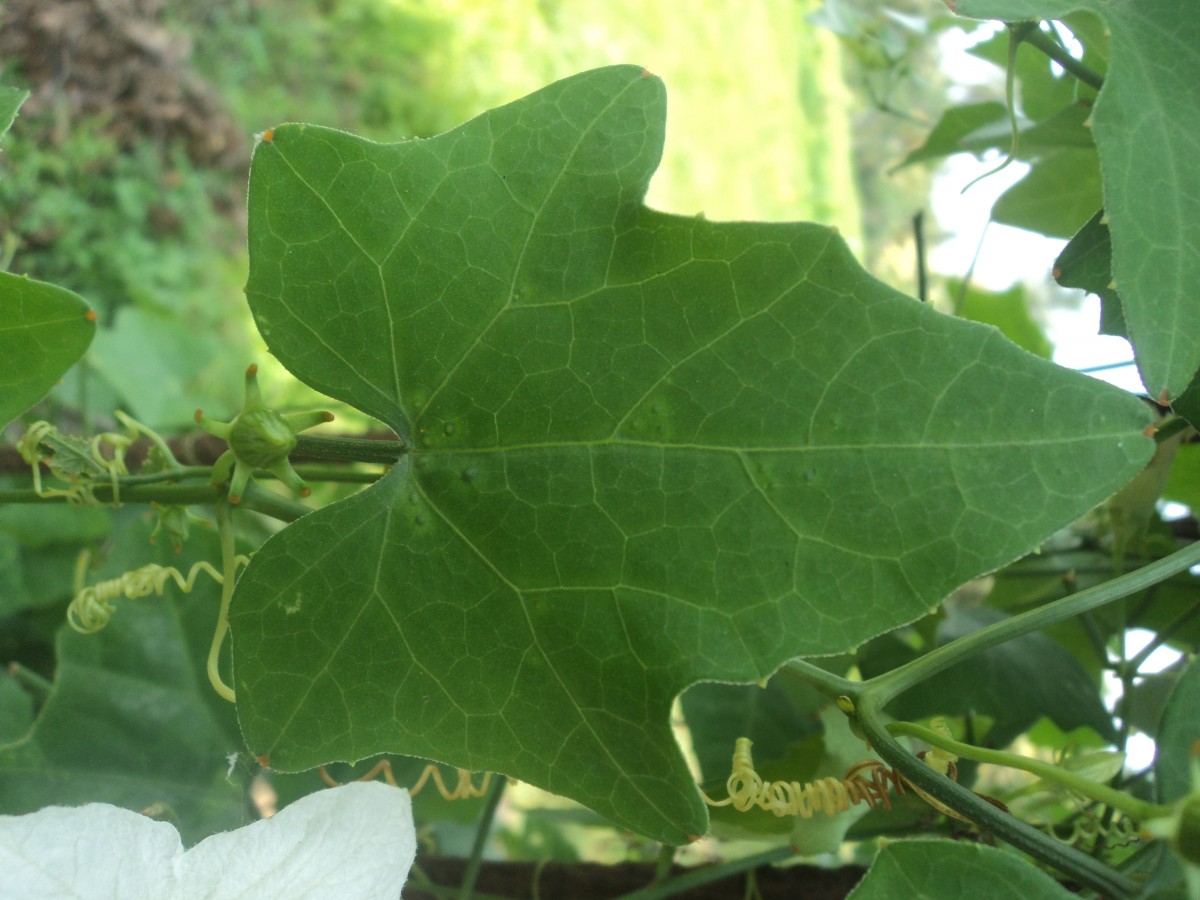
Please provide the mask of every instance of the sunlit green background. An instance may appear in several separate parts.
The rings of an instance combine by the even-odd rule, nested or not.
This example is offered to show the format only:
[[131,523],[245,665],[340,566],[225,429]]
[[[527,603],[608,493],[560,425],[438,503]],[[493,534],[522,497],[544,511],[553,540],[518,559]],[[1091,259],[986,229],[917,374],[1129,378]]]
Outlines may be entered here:
[[[185,429],[196,406],[220,416],[238,407],[243,366],[258,359],[271,399],[298,406],[312,399],[270,362],[244,310],[244,182],[254,134],[284,120],[334,125],[382,141],[435,134],[579,70],[620,62],[640,63],[666,80],[670,103],[666,155],[647,202],[660,209],[718,219],[812,220],[837,226],[871,268],[886,279],[904,282],[913,270],[906,228],[929,176],[922,170],[889,177],[883,171],[921,138],[920,127],[863,96],[863,82],[916,62],[937,73],[918,31],[907,31],[865,3],[840,3],[841,15],[860,7],[857,45],[812,22],[818,0],[761,0],[746,4],[701,0],[683,5],[622,0],[516,0],[502,4],[467,0],[237,0],[201,4],[167,0],[156,14],[114,13],[103,19],[71,21],[93,5],[62,5],[58,33],[28,12],[38,3],[9,3],[0,30],[0,51],[9,81],[35,91],[7,140],[0,194],[3,262],[8,268],[72,288],[97,306],[102,331],[86,360],[51,397],[49,408],[76,408],[102,420],[119,405],[153,427]],[[83,75],[95,68],[96,96],[60,83],[38,63],[32,43],[59,40],[73,29],[100,28],[99,34],[64,50]],[[167,88],[128,100],[118,80],[162,81]],[[900,88],[936,107],[938,76]],[[864,221],[860,197],[867,194],[872,212]]]

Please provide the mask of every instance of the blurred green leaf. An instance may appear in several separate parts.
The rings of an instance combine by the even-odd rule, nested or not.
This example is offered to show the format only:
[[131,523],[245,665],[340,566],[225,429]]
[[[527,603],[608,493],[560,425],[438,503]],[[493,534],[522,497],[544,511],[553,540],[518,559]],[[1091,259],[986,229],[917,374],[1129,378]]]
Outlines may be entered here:
[[1031,315],[1024,287],[1018,284],[1002,292],[989,292],[970,285],[963,295],[961,283],[951,279],[947,285],[950,295],[956,298],[962,296],[962,301],[955,312],[961,317],[997,327],[1008,339],[1034,354],[1047,359],[1051,358],[1053,347],[1038,324]]
[[129,306],[118,313],[114,327],[104,329],[97,335],[90,359],[92,365],[120,394],[135,418],[154,429],[194,428],[194,411],[198,407],[217,415],[240,408],[245,368],[251,361],[231,357],[231,348],[221,335],[206,327],[199,327],[185,317]]
[[[1016,66],[1017,102],[1024,116],[1035,121],[1047,119],[1073,103],[1075,99],[1075,78],[1060,72],[1055,74],[1055,67],[1045,54],[1025,42],[1018,47]],[[990,38],[971,47],[969,51],[972,55],[991,62],[1001,69],[1007,70],[1010,50],[1010,35],[1005,29]]]
[[1017,556],[1125,483],[1149,457],[1145,409],[1120,391],[1036,359],[986,328],[942,315],[868,278],[829,229],[799,224],[719,223],[655,213],[640,203],[662,149],[665,99],[661,81],[627,65],[576,75],[434,139],[383,146],[316,126],[279,126],[257,149],[251,174],[249,303],[271,350],[299,379],[382,419],[414,449],[367,491],[303,518],[268,541],[239,580],[232,616],[240,722],[254,750],[285,770],[394,751],[511,775],[578,800],[643,834],[674,843],[704,831],[707,815],[668,725],[672,698],[695,681],[755,682],[795,655],[835,653],[925,613],[954,587]]
[[724,781],[728,777],[734,743],[740,737],[750,738],[754,743],[756,758],[765,761],[778,760],[786,754],[791,743],[801,738],[820,734],[818,711],[830,702],[810,687],[799,696],[778,677],[768,682],[767,686],[702,683],[693,686],[682,695],[681,704],[704,780]]
[[1111,36],[1102,18],[1091,11],[1081,9],[1061,16],[1060,21],[1067,26],[1075,37],[1083,46],[1083,56],[1081,61],[1100,76],[1104,76],[1107,72],[1111,48]]
[[1122,713],[1135,728],[1152,738],[1157,736],[1163,712],[1186,667],[1186,663],[1182,662],[1165,670],[1140,678],[1126,695],[1122,707]]
[[889,842],[880,850],[864,879],[847,896],[847,900],[893,900],[900,895],[927,900],[960,900],[965,896],[987,900],[1070,900],[1075,896],[1043,872],[1014,854],[993,847],[956,841],[919,839]]
[[7,423],[42,398],[87,349],[95,330],[94,315],[81,297],[65,289],[0,271],[0,424]]
[[[1004,104],[992,100],[949,108],[933,128],[922,146],[908,154],[896,169],[916,162],[942,158],[960,152],[969,152],[979,156],[988,150],[998,150],[1007,155],[1012,145],[1012,134]],[[1091,109],[1082,103],[1073,103],[1044,120],[1036,122],[1023,120],[1018,123],[1017,159],[1031,159],[1062,148],[1092,148],[1094,144],[1091,132],[1084,124]]]
[[0,137],[7,133],[14,121],[20,108],[29,95],[29,90],[8,86],[0,86]]
[[29,504],[25,505],[0,505],[0,532],[12,536],[24,547],[32,549],[42,549],[56,545],[88,543],[103,538],[111,528],[111,514],[109,509],[94,507],[72,508],[64,505],[48,504]]
[[929,133],[923,145],[909,153],[901,163],[900,167],[921,161],[940,158],[960,152],[969,151],[974,152],[1000,145],[987,141],[987,147],[979,147],[978,143],[970,140],[971,136],[985,126],[995,123],[1007,123],[1007,116],[1004,104],[996,101],[987,101],[978,103],[966,104],[952,107],[944,112],[938,122]]
[[[32,724],[34,716],[33,698],[20,684],[15,677],[7,672],[0,671],[0,745],[17,740],[23,736]],[[0,578],[4,577],[0,568]]]
[[0,505],[0,554],[5,560],[0,569],[0,619],[22,611],[64,605],[71,591],[75,563],[84,545],[96,543],[108,535],[111,529],[110,511],[102,508],[72,507],[62,504],[31,504],[27,505]]
[[1102,203],[1100,172],[1095,150],[1065,149],[1045,156],[1034,162],[1028,174],[1003,193],[993,206],[992,217],[996,222],[1030,230],[1052,237],[1068,238],[1075,234]]
[[1177,800],[1199,787],[1192,783],[1192,764],[1195,746],[1200,739],[1200,663],[1193,659],[1177,682],[1163,711],[1156,742],[1155,773],[1159,803],[1169,803]]
[[1200,370],[1196,375],[1186,389],[1177,397],[1173,400],[1171,405],[1174,412],[1183,417],[1194,427],[1200,428]]
[[1083,8],[1100,14],[1112,35],[1111,63],[1093,115],[1093,128],[1104,174],[1104,190],[1113,244],[1114,274],[1144,384],[1152,397],[1178,397],[1200,368],[1200,331],[1190,325],[1200,319],[1200,225],[1200,176],[1194,164],[1197,153],[1196,135],[1200,133],[1200,106],[1194,102],[1195,85],[1200,83],[1200,16],[1187,13],[1177,0],[1142,0],[1115,4],[1098,0],[958,0],[957,9],[964,15],[1019,21],[1059,17]]
[[1163,499],[1187,505],[1195,512],[1200,513],[1200,443],[1184,443],[1177,451],[1163,494]]
[[[98,800],[139,811],[155,803],[164,804],[187,842],[243,824],[246,817],[241,784],[227,779],[228,755],[243,749],[232,705],[216,696],[205,674],[205,663],[215,624],[220,590],[212,581],[202,576],[192,593],[181,597],[172,584],[161,597],[117,601],[117,612],[103,632],[81,635],[62,624],[57,639],[58,663],[52,691],[28,734],[0,747],[0,813],[20,814],[53,804],[74,805]],[[122,534],[114,553],[88,580],[92,583],[153,561],[186,569],[195,559],[219,560],[215,535],[196,532],[180,555],[173,554],[163,541],[154,547],[148,543],[149,523],[138,521]]]

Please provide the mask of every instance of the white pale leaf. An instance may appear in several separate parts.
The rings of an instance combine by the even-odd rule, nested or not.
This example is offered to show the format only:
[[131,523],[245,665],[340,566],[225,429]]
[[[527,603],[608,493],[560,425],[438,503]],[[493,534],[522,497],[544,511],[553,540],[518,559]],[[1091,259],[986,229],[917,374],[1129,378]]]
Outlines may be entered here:
[[117,807],[97,803],[75,808],[52,807],[24,816],[0,816],[0,895],[9,900],[72,898],[83,900],[154,897],[169,900],[223,900],[286,897],[307,900],[396,900],[415,856],[415,835],[408,792],[377,783],[356,783],[304,797],[269,819],[210,837],[186,852],[174,827]]

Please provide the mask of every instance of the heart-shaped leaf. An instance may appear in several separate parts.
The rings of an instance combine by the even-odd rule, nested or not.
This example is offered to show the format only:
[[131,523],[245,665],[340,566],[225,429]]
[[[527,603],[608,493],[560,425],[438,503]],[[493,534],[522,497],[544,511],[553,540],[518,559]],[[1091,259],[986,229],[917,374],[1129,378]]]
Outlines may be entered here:
[[506,773],[573,798],[644,834],[675,843],[704,830],[708,818],[667,722],[672,698],[698,680],[758,681],[791,657],[837,653],[925,613],[961,582],[1008,562],[1127,482],[1152,453],[1143,405],[1117,390],[1034,358],[989,328],[943,316],[868,277],[833,230],[809,224],[718,223],[651,212],[640,203],[661,153],[666,102],[662,82],[636,67],[618,66],[576,75],[431,140],[381,145],[328,129],[291,125],[269,131],[255,153],[250,185],[250,306],[274,354],[301,379],[388,422],[411,451],[370,489],[301,519],[266,542],[238,582],[231,618],[239,715],[249,745],[285,771],[388,751]]

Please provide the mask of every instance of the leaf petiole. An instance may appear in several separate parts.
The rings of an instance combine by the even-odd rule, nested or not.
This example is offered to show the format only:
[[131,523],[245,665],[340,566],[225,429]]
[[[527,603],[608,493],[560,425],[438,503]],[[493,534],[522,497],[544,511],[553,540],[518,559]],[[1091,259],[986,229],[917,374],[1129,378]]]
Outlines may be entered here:
[[298,434],[293,456],[307,457],[332,461],[394,463],[409,450],[407,446],[402,440],[380,440],[365,438],[333,437],[324,435],[308,434]]
[[1077,773],[1042,761],[1003,751],[987,749],[963,743],[942,735],[928,728],[910,722],[895,722],[887,725],[887,731],[893,735],[911,736],[967,759],[1022,770],[1059,785],[1071,791],[1119,810],[1140,821],[1168,816],[1174,812],[1173,807],[1143,801],[1103,784],[1091,780]]
[[900,693],[931,676],[990,648],[1020,636],[1031,633],[1136,593],[1200,563],[1200,542],[1196,542],[1145,566],[1101,584],[981,629],[940,647],[908,663],[856,686],[861,694],[869,695],[881,707]]
[[1104,78],[1079,60],[1075,59],[1066,49],[1036,27],[1023,32],[1021,40],[1037,49],[1083,83],[1099,91],[1103,86]]

